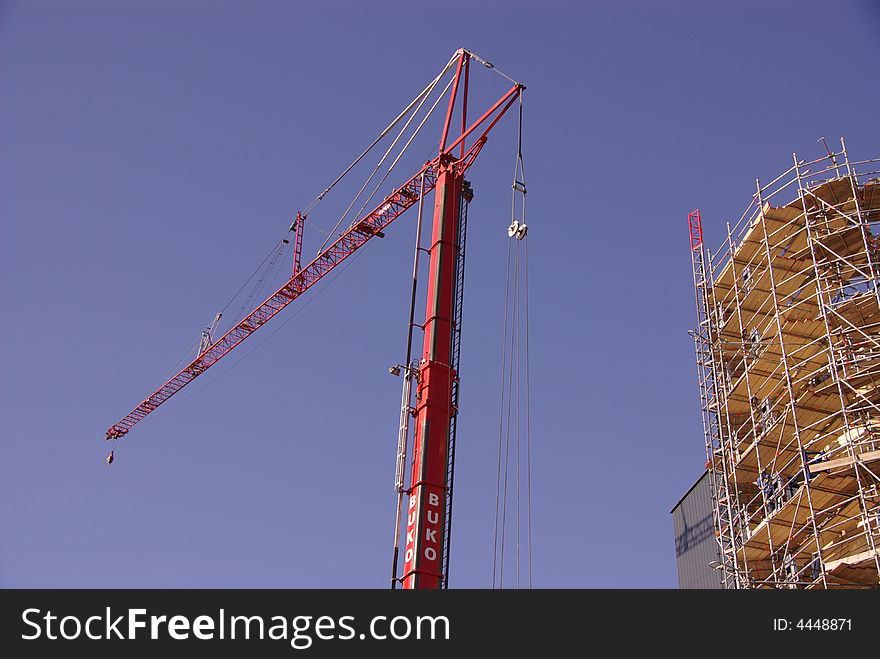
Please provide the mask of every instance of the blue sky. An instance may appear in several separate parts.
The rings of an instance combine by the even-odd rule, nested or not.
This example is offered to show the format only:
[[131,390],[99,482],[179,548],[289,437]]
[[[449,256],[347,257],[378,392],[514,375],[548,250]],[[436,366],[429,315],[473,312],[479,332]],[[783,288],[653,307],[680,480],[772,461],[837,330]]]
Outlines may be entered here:
[[[819,155],[818,137],[845,138],[855,158],[880,155],[876,82],[880,12],[870,2],[642,2],[445,3],[447,9],[415,3],[149,2],[0,2],[0,283],[3,301],[0,493],[0,587],[386,587],[395,503],[392,488],[399,382],[385,373],[404,351],[414,214],[399,220],[306,309],[218,381],[131,431],[108,470],[103,431],[146,395],[253,269],[289,222],[429,80],[461,45],[481,55],[526,84],[524,150],[529,185],[534,585],[545,587],[676,587],[670,508],[700,473],[704,460],[692,351],[693,298],[686,228],[686,212],[701,207],[709,245],[720,242],[725,219],[736,220],[750,199],[755,178],[771,179],[791,163],[791,153]],[[487,587],[491,582],[503,290],[515,136],[513,117],[500,125],[469,175],[477,195],[470,211],[452,586]],[[480,70],[473,82],[477,99],[504,92],[504,82]],[[313,216],[317,227],[332,228],[342,199]],[[324,238],[311,228],[304,251],[312,255]]]

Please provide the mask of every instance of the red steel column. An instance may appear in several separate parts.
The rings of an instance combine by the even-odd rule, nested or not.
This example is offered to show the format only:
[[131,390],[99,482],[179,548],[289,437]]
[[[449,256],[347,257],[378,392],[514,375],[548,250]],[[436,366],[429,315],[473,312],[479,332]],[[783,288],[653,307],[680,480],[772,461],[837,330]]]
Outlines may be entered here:
[[423,353],[420,365],[416,399],[416,425],[414,438],[411,485],[408,492],[405,554],[402,580],[404,589],[438,589],[442,586],[441,564],[446,496],[448,436],[452,411],[451,398],[452,382],[455,375],[449,363],[452,337],[452,317],[456,256],[457,225],[463,176],[453,171],[453,157],[444,154],[441,159],[435,190],[433,231],[430,252],[430,267]]

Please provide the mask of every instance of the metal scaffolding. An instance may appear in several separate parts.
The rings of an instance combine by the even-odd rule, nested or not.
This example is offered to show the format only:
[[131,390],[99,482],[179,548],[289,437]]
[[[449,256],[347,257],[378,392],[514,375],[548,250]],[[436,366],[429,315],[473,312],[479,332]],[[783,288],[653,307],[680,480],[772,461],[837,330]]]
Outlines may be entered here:
[[757,181],[752,201],[716,253],[704,249],[700,211],[688,215],[698,325],[693,333],[715,528],[721,559],[718,576],[727,588],[863,588],[880,586],[880,281],[880,159],[851,161],[843,138],[839,150],[807,162],[794,155],[794,165],[767,185]]

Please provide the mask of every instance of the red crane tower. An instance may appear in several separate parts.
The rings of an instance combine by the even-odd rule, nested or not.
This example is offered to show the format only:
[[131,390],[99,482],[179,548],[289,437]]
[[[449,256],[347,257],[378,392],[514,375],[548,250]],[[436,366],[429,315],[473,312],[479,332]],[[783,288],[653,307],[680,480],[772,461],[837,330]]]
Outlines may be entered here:
[[[472,58],[492,70],[495,66],[460,48],[449,62],[444,73],[455,67],[438,153],[411,178],[391,192],[377,207],[356,221],[308,264],[300,268],[303,227],[307,214],[299,213],[290,228],[295,232],[293,273],[287,281],[215,342],[212,335],[220,316],[203,336],[198,356],[107,430],[105,438],[113,441],[126,435],[135,425],[196,379],[373,238],[413,205],[419,204],[419,232],[424,195],[434,189],[433,228],[429,251],[430,259],[423,349],[420,360],[411,360],[414,304],[417,280],[418,248],[414,268],[413,297],[404,381],[396,482],[398,509],[391,584],[393,589],[399,583],[406,589],[435,589],[447,586],[451,512],[451,495],[458,388],[457,368],[464,267],[464,241],[468,203],[473,195],[464,177],[488,139],[488,134],[523,93],[525,86],[508,78],[514,84],[477,119],[468,125],[469,68]],[[403,485],[407,448],[408,416],[415,417],[410,485]],[[406,513],[403,573],[398,577],[400,517],[404,500]],[[458,98],[461,133],[450,142],[450,131]],[[416,382],[416,405],[411,405],[411,383]]]

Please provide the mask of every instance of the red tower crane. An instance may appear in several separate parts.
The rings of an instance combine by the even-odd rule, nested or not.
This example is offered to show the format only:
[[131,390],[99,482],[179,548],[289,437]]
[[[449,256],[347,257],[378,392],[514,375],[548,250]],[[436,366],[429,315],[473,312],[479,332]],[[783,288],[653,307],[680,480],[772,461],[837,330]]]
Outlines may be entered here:
[[[450,483],[453,464],[458,378],[456,370],[459,344],[466,206],[473,194],[464,176],[486,143],[491,130],[521,96],[525,85],[512,81],[513,85],[473,123],[467,124],[470,61],[474,59],[491,70],[495,66],[460,48],[449,63],[456,66],[437,154],[414,175],[390,193],[377,207],[356,221],[306,266],[300,264],[305,214],[298,213],[290,229],[295,232],[293,273],[287,281],[215,342],[211,333],[220,316],[203,337],[198,356],[105,431],[107,440],[121,439],[137,424],[241,344],[268,321],[331,272],[411,207],[419,203],[419,222],[423,197],[434,189],[433,229],[429,251],[430,259],[423,350],[417,364],[410,360],[413,320],[411,312],[402,416],[402,446],[398,445],[398,511],[391,587],[401,583],[404,589],[436,589],[446,586],[448,574],[449,534],[451,527]],[[410,485],[403,487],[408,415],[415,416]],[[407,501],[403,573],[397,576],[401,503]],[[460,133],[450,142],[450,129],[459,96]],[[416,382],[416,405],[410,406],[410,382]]]

